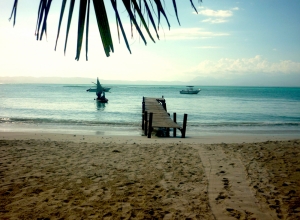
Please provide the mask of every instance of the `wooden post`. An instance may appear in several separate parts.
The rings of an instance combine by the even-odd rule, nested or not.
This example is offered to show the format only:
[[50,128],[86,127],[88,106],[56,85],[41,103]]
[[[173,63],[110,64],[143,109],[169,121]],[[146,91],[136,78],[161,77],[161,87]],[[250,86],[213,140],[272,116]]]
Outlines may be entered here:
[[153,114],[154,113],[150,112],[149,121],[148,136],[148,138],[151,138],[152,126]]
[[187,120],[187,116],[189,115],[185,114],[184,113],[183,125],[182,134],[182,138],[185,138],[186,130]]
[[[166,134],[167,137],[170,137],[170,128],[167,127],[166,130],[167,133]],[[170,113],[168,113],[169,118],[170,117]]]
[[144,131],[144,119],[145,105],[144,98],[143,96],[142,109],[142,128]]
[[148,125],[147,120],[147,111],[145,111],[144,114],[144,135],[147,135],[147,125],[148,127],[147,123]]
[[145,113],[143,111],[142,116],[142,130],[144,130],[144,119],[145,115],[144,117]]
[[166,112],[167,110],[167,108],[165,100],[164,100],[162,104],[163,107]]
[[[176,137],[176,129],[178,128],[173,128],[173,137]],[[176,124],[176,114],[174,111],[173,116],[173,120]]]

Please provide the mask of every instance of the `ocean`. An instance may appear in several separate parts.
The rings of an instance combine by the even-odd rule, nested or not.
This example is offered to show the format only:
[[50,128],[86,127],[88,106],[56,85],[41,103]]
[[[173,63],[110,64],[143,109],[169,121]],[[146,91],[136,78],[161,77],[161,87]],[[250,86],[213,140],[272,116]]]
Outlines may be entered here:
[[142,135],[141,125],[142,113],[142,97],[163,97],[166,99],[167,109],[170,114],[177,113],[177,123],[182,124],[184,113],[188,114],[187,129],[186,136],[225,135],[288,135],[300,137],[300,88],[270,87],[228,87],[210,86],[194,87],[202,89],[198,95],[189,95],[179,94],[180,90],[184,89],[184,86],[142,85],[103,85],[112,89],[106,95],[109,101],[104,104],[97,103],[94,99],[96,96],[94,92],[86,92],[92,85],[42,84],[0,84],[0,132],[19,131],[95,135]]

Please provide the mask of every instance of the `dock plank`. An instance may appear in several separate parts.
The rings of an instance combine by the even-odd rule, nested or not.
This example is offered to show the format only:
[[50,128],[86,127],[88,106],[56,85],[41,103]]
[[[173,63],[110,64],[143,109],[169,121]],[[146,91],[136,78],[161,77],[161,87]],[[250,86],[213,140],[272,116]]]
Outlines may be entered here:
[[153,113],[152,126],[153,127],[175,128],[182,129],[180,128],[183,128],[173,121],[160,103],[165,102],[165,99],[163,98],[156,98],[144,97],[145,107],[145,111],[147,111],[147,117],[148,119],[151,112]]

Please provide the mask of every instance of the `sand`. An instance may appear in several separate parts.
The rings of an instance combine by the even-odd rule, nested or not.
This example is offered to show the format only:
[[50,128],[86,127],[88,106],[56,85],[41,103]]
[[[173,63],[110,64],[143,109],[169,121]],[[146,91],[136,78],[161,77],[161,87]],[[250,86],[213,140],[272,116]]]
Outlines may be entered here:
[[288,140],[284,138],[261,139],[245,137],[233,138],[155,138],[120,136],[92,136],[38,133],[23,133],[1,132],[0,140],[0,219],[191,219],[300,219],[300,139]]

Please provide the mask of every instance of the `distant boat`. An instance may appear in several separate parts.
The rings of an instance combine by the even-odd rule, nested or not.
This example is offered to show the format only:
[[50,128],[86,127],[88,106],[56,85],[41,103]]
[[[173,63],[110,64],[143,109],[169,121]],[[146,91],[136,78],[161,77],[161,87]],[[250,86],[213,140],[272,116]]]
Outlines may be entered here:
[[[96,92],[97,90],[97,88],[90,88],[85,91],[89,92]],[[103,89],[105,92],[109,92],[111,88],[105,87],[103,87]]]
[[95,98],[95,100],[101,103],[107,103],[108,101],[107,97],[106,99],[105,96],[105,90],[101,85],[98,78],[97,79],[97,87],[95,93],[96,91],[97,98]]
[[182,90],[181,89],[180,94],[197,94],[202,90],[200,89],[196,89],[195,91],[194,86],[186,86],[188,87],[184,90]]
[[[85,91],[89,92],[97,92],[97,84],[99,80],[98,79],[97,77],[97,83],[91,82],[95,84],[96,88],[90,88]],[[107,87],[103,87],[101,86],[104,92],[109,92],[111,88]]]

